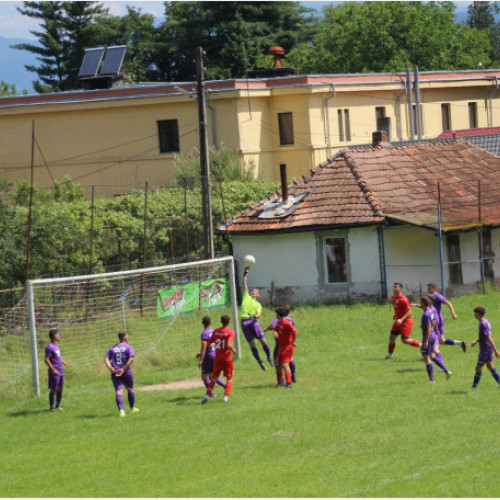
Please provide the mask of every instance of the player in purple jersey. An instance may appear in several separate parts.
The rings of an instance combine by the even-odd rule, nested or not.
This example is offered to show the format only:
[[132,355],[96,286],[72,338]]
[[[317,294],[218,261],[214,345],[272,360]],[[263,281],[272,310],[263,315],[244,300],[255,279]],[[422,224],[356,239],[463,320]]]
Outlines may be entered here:
[[120,418],[125,416],[123,397],[123,386],[128,390],[128,400],[131,412],[134,413],[140,411],[135,406],[134,377],[132,373],[131,366],[134,360],[135,354],[133,347],[128,344],[129,337],[127,333],[123,331],[118,334],[119,343],[112,346],[108,351],[105,361],[106,365],[110,371],[112,380],[116,394],[116,401],[119,411]]
[[485,316],[485,308],[481,306],[477,306],[474,310],[474,316],[479,322],[479,337],[470,344],[472,349],[478,342],[480,346],[476,368],[476,371],[471,391],[475,390],[481,379],[482,373],[482,369],[485,364],[490,371],[493,377],[499,386],[500,388],[500,375],[493,363],[493,354],[498,358],[500,357],[500,353],[497,348],[491,334],[491,328],[489,323],[484,316]]
[[[201,371],[201,377],[207,389],[211,380],[215,357],[215,350],[213,346],[208,343],[209,340],[214,330],[211,326],[211,318],[208,316],[204,316],[202,320],[202,325],[204,326],[204,330],[201,335],[201,347],[196,356],[199,360],[198,365]],[[216,382],[225,389],[226,385],[219,377]],[[215,397],[215,393],[213,391],[211,397]]]
[[441,357],[433,357],[435,343],[438,342],[438,336],[436,311],[432,305],[431,300],[427,297],[421,297],[419,307],[423,309],[422,320],[421,318],[422,339],[421,350],[426,366],[429,379],[429,383],[434,383],[434,376],[432,362],[439,366],[446,374],[448,381],[451,376],[451,372],[446,367]]
[[[445,321],[442,311],[442,306],[445,305],[449,308],[453,319],[456,320],[457,316],[452,304],[442,294],[438,293],[436,283],[428,283],[428,294],[432,297],[434,306],[438,313],[439,342],[442,345],[460,345],[464,353],[467,351],[467,345],[465,341],[456,340],[448,338],[445,339],[444,327]],[[438,344],[436,347],[438,351]]]
[[49,332],[50,343],[46,346],[45,355],[45,362],[48,367],[48,382],[50,411],[63,410],[63,409],[60,405],[62,399],[62,395],[65,379],[63,367],[68,364],[66,361],[62,360],[59,345],[60,335],[57,329],[51,329]]
[[[278,323],[278,318],[274,317],[270,324],[263,332],[272,331],[276,342],[273,352],[273,357],[275,366],[278,367],[277,361],[277,357],[279,348],[279,340],[277,332],[275,332],[275,328]],[[290,370],[292,375],[292,382],[297,382],[296,375],[296,365],[293,359],[289,363]],[[294,320],[289,316],[291,309],[291,305],[285,304],[287,305],[282,306],[288,310],[287,314],[286,319],[290,321],[296,327]],[[285,382],[282,383],[285,385]]]

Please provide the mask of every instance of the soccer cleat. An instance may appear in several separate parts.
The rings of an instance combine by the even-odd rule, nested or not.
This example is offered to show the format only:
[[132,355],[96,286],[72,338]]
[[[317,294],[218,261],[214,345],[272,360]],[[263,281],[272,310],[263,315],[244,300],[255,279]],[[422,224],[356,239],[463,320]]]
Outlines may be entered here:
[[225,395],[224,394],[223,401],[225,403],[227,403],[229,400],[229,396]]
[[286,384],[282,382],[280,382],[276,384],[275,388],[284,387],[285,387]]
[[385,359],[391,359],[393,358],[393,354],[391,353],[389,353],[386,357]]
[[293,387],[291,383],[287,383],[284,387],[286,389],[291,389]]
[[56,411],[55,408],[50,408],[50,412],[53,413]]
[[262,369],[262,370],[266,371],[267,369],[266,364],[265,366],[264,362],[260,361],[259,363]]
[[132,407],[134,408],[131,408],[130,412],[132,413],[136,413],[140,411],[137,407]]
[[271,367],[275,367],[274,361],[270,358],[268,358],[268,361]]
[[296,376],[292,376],[292,382],[295,383],[297,382],[297,380]]
[[451,376],[452,376],[452,372],[450,371],[449,370],[446,374],[446,379],[449,380],[450,380]]
[[210,398],[215,398],[216,396],[215,392],[214,394],[213,392],[210,396]]
[[427,383],[431,384],[435,384],[435,380],[429,380],[429,382]]
[[462,341],[461,344],[462,349],[464,353],[467,351],[467,345],[465,341]]
[[64,411],[64,408],[63,408],[59,406],[58,407],[57,405],[56,410]]
[[201,404],[205,404],[209,401],[210,397],[209,395],[205,395],[202,401],[201,400]]
[[119,415],[119,417],[125,417],[126,415],[125,411],[124,410],[120,410]]

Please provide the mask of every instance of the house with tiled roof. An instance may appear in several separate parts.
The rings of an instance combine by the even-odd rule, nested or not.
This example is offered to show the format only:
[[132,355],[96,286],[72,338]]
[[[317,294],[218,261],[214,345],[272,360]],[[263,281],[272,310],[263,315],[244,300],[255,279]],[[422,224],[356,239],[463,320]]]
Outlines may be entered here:
[[461,139],[420,143],[394,147],[386,141],[385,134],[377,131],[371,148],[351,148],[340,151],[292,184],[283,183],[280,191],[237,215],[220,229],[231,237],[237,263],[247,254],[255,255],[256,263],[249,276],[249,285],[260,288],[262,300],[271,303],[326,303],[345,298],[386,297],[395,281],[402,282],[409,295],[418,295],[426,290],[427,283],[436,282],[449,294],[480,287],[485,281],[500,275],[500,269],[492,253],[500,253],[500,158]]
[[487,150],[500,157],[500,127],[482,127],[480,128],[475,128],[456,130],[449,130],[442,133],[437,137],[440,139],[457,138],[461,138]]

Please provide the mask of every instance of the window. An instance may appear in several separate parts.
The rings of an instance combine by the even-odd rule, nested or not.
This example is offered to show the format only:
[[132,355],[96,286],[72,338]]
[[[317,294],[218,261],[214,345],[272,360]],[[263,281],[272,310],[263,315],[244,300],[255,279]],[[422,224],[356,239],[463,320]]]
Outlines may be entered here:
[[386,117],[385,112],[385,107],[376,107],[375,110],[376,120],[378,124],[378,120],[382,119]]
[[350,122],[349,111],[348,109],[338,109],[337,112],[338,118],[339,140],[342,142],[351,140]]
[[325,238],[325,244],[326,266],[328,283],[344,283],[348,281],[348,272],[346,254],[346,242],[345,238]]
[[278,113],[279,132],[280,142],[280,146],[287,145],[293,145],[294,143],[293,121],[291,111],[286,113]]
[[463,285],[462,265],[461,260],[460,244],[459,235],[448,235],[446,241],[447,245],[447,249],[449,269],[449,276],[450,284]]
[[178,120],[163,120],[158,122],[158,131],[160,147],[160,153],[175,153],[180,151],[179,142]]
[[442,103],[441,106],[442,124],[442,128],[443,132],[446,131],[451,130],[451,121],[450,104],[448,103]]
[[[415,103],[413,106],[413,119],[415,135],[416,133],[418,136],[418,124],[417,107]],[[423,114],[422,116],[423,109],[421,103],[420,105],[420,121],[422,125],[422,130],[419,132],[422,134],[424,133],[423,126]]]
[[470,102],[468,103],[469,117],[469,128],[477,128],[477,103],[475,102]]

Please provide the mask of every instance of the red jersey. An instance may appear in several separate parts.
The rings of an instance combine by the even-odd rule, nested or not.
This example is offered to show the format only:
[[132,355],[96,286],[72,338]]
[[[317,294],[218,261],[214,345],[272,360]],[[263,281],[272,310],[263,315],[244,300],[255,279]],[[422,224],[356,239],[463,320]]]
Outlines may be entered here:
[[409,302],[407,298],[404,294],[401,293],[397,296],[392,294],[392,302],[394,309],[395,319],[400,319],[407,313],[410,308]]
[[215,355],[215,360],[217,361],[232,360],[231,351],[227,344],[233,343],[234,336],[234,332],[226,326],[227,327],[221,327],[214,330],[208,342],[210,344],[214,343]]
[[288,318],[284,318],[276,324],[275,330],[278,334],[279,349],[281,350],[286,348],[288,346],[292,345],[294,337],[297,333],[297,329]]

